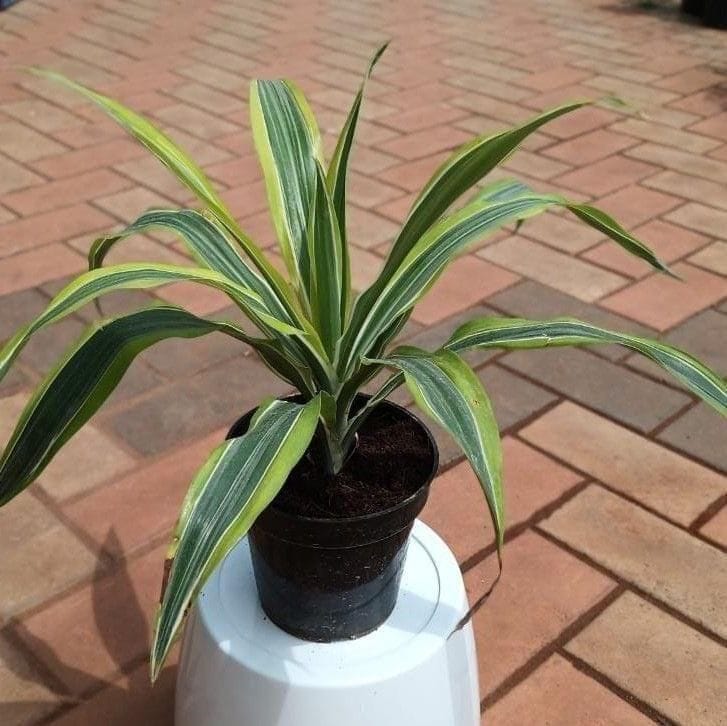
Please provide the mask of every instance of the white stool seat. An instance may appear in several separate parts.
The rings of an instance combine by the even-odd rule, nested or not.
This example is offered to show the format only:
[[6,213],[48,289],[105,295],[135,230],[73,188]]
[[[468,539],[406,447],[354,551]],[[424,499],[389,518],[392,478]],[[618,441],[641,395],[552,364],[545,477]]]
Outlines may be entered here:
[[448,637],[468,607],[460,571],[450,550],[432,530],[418,520],[412,531],[398,601],[390,617],[377,631],[356,640],[324,644],[303,641],[284,632],[266,618],[257,598],[247,540],[236,547],[209,580],[199,598],[185,635],[176,693],[176,726],[399,726],[408,722],[421,726],[477,726],[479,722],[479,696],[474,641],[471,625]]

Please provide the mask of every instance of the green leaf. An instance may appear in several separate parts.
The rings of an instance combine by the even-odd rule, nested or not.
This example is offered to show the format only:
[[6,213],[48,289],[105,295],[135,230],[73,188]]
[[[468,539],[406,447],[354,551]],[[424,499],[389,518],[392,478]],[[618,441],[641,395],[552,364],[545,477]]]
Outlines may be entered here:
[[370,296],[368,305],[356,306],[343,342],[341,358],[344,371],[350,370],[359,355],[364,354],[379,330],[388,325],[398,316],[405,315],[428,290],[447,265],[474,240],[513,222],[521,222],[539,214],[551,207],[562,206],[578,214],[580,218],[608,235],[629,252],[645,260],[659,270],[668,271],[667,267],[651,249],[628,233],[606,214],[592,207],[571,202],[559,195],[536,193],[518,181],[506,180],[490,186],[458,212],[439,221],[416,244],[383,288],[379,284],[380,279],[363,295]]
[[649,358],[670,373],[686,387],[723,415],[727,415],[727,385],[724,379],[688,354],[662,342],[605,329],[574,319],[530,320],[515,318],[486,317],[473,320],[464,324],[455,331],[445,347],[450,350],[459,352],[474,348],[494,347],[499,348],[543,348],[553,346],[570,346],[604,344],[618,344],[635,351]]
[[308,256],[311,271],[309,295],[312,323],[319,334],[329,359],[334,360],[343,325],[345,312],[344,291],[344,270],[343,247],[334,208],[326,187],[324,173],[318,166],[316,191],[308,228]]
[[30,72],[37,76],[51,80],[77,92],[97,105],[148,149],[166,166],[171,170],[180,181],[202,201],[225,218],[233,219],[230,213],[204,173],[188,155],[162,131],[154,126],[149,120],[118,102],[76,82],[59,73],[50,70],[38,68],[29,68]]
[[430,229],[413,248],[367,310],[357,304],[343,339],[341,350],[341,371],[347,376],[363,354],[368,356],[372,345],[385,329],[410,311],[417,301],[422,298],[447,265],[472,242],[514,221],[536,215],[559,201],[555,196],[533,194],[507,201],[495,203],[475,200],[454,215],[444,218]]
[[370,77],[375,66],[389,45],[388,41],[377,49],[370,61],[363,81],[351,107],[348,116],[339,136],[335,150],[328,169],[327,184],[333,203],[339,223],[341,240],[346,240],[346,180],[349,160],[363,99],[366,82]]
[[250,109],[253,137],[264,174],[271,213],[284,259],[293,280],[299,280],[303,292],[309,289],[310,272],[307,254],[306,227],[316,191],[316,163],[322,163],[321,139],[314,117],[302,93],[292,82],[285,80],[259,80],[251,82]]
[[126,316],[95,324],[45,378],[26,406],[0,460],[0,505],[5,504],[37,478],[56,453],[95,413],[112,392],[135,357],[146,348],[161,340],[174,337],[192,338],[218,331],[242,340],[249,338],[232,324],[205,320],[176,307],[162,306],[139,311]]
[[432,353],[409,346],[402,346],[387,357],[371,361],[394,367],[402,371],[409,389],[419,407],[452,435],[467,457],[482,486],[495,528],[498,553],[501,553],[505,531],[502,483],[502,455],[499,432],[490,401],[476,374],[457,354],[446,349]]
[[[550,195],[553,199],[557,199],[557,204],[565,208],[590,226],[605,234],[631,254],[642,259],[658,270],[674,276],[667,266],[649,247],[629,233],[614,219],[606,213],[590,205],[577,203],[559,195]],[[518,199],[538,194],[532,189],[515,179],[505,179],[488,186],[475,197],[477,201],[488,201],[492,203]]]
[[4,376],[9,367],[33,334],[43,327],[60,319],[104,294],[115,290],[148,288],[176,281],[190,281],[209,286],[224,292],[244,311],[250,313],[251,317],[257,317],[278,331],[298,335],[301,331],[270,316],[259,297],[248,289],[211,270],[159,264],[124,264],[91,271],[81,275],[60,291],[53,299],[43,313],[9,340],[0,352],[0,380]]
[[242,230],[213,187],[206,175],[184,150],[146,118],[121,104],[56,72],[38,68],[29,68],[31,73],[58,83],[80,94],[97,105],[138,141],[153,153],[160,162],[174,173],[178,180],[200,199],[210,210],[220,223],[224,225],[281,298],[286,301],[290,311],[295,309],[294,298],[284,279],[267,259],[262,251]]
[[156,230],[169,231],[179,236],[182,241],[198,263],[222,274],[234,282],[241,284],[253,291],[265,302],[269,313],[292,325],[295,324],[277,294],[260,274],[254,270],[240,253],[236,244],[231,241],[225,229],[217,220],[195,210],[187,209],[150,209],[125,229],[97,239],[89,251],[89,269],[100,268],[111,249],[119,242],[134,235]]
[[441,165],[418,196],[388,257],[382,274],[385,282],[393,274],[419,239],[460,196],[483,178],[518,147],[524,139],[552,120],[589,104],[589,101],[579,101],[557,107],[535,117],[518,127],[512,128],[493,135],[481,136],[463,145]]
[[646,261],[653,267],[672,276],[674,276],[666,264],[657,257],[654,252],[643,243],[631,235],[610,216],[601,210],[586,204],[579,204],[563,199],[562,205],[590,226],[605,234],[620,245],[628,252]]
[[247,434],[226,442],[216,449],[195,477],[186,496],[170,548],[171,569],[156,621],[151,661],[152,680],[156,678],[181,627],[185,613],[208,578],[228,553],[244,536],[262,511],[268,506],[285,482],[290,472],[309,446],[317,425],[320,411],[320,397],[304,405],[281,401],[271,401],[258,408]]

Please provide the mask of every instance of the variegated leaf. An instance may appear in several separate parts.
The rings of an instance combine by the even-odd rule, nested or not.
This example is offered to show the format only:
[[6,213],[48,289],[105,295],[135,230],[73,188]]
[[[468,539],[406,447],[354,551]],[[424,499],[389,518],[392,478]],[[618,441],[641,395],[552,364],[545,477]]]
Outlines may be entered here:
[[304,405],[281,401],[269,401],[258,408],[247,434],[226,442],[216,449],[195,477],[185,499],[169,552],[171,567],[156,620],[151,661],[152,679],[156,678],[182,625],[185,614],[205,582],[226,555],[244,536],[262,511],[267,507],[284,484],[289,473],[307,449],[317,426],[320,410],[320,397]]
[[142,289],[179,281],[189,281],[212,287],[225,293],[244,311],[248,311],[278,331],[293,334],[300,334],[299,330],[270,316],[258,296],[245,287],[235,283],[219,273],[210,270],[159,264],[124,264],[91,271],[81,275],[59,292],[39,316],[7,342],[0,352],[0,380],[4,376],[10,366],[32,335],[43,327],[61,319],[86,304],[111,291],[126,289]]
[[307,259],[306,231],[309,212],[314,201],[316,185],[316,162],[323,164],[320,134],[312,113],[301,91],[292,82],[285,80],[259,80],[251,82],[250,109],[253,137],[264,174],[270,209],[283,256],[292,279],[300,281],[303,292],[309,289],[310,271]]
[[36,479],[57,452],[96,412],[112,392],[136,356],[149,346],[161,340],[174,337],[193,338],[213,332],[220,332],[251,343],[248,336],[234,325],[199,318],[179,308],[168,306],[160,306],[95,324],[45,378],[27,404],[0,459],[0,505],[6,503]]
[[343,247],[335,211],[327,189],[322,169],[318,165],[316,190],[308,225],[307,241],[311,275],[308,294],[313,325],[318,332],[330,361],[334,360],[345,316],[344,279],[351,276],[344,273],[344,264],[348,265],[348,257],[344,261]]
[[402,370],[408,387],[419,407],[447,431],[463,450],[479,480],[486,498],[495,529],[497,546],[500,553],[504,540],[504,501],[502,487],[502,455],[499,432],[490,401],[476,374],[458,355],[451,351],[443,350],[432,353],[410,346],[402,346],[386,357],[372,361]]
[[530,320],[515,318],[488,317],[475,319],[464,324],[455,331],[445,347],[450,350],[459,352],[474,348],[542,348],[554,346],[571,346],[609,344],[617,344],[628,348],[648,357],[672,375],[686,387],[723,415],[727,415],[727,385],[722,377],[688,354],[674,347],[658,341],[605,329],[574,319]]

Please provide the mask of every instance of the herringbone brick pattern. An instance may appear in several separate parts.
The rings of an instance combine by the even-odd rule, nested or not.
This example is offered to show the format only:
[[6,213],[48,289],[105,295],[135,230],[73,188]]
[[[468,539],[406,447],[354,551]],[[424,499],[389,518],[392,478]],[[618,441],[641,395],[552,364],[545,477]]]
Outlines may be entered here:
[[[17,70],[18,65],[39,64],[65,72],[152,116],[200,161],[248,232],[266,247],[275,243],[246,116],[249,78],[284,74],[299,80],[318,114],[329,153],[372,49],[386,37],[394,40],[370,84],[350,179],[354,280],[359,289],[371,282],[414,195],[447,153],[471,135],[500,129],[559,101],[616,94],[632,107],[596,106],[561,119],[536,133],[499,173],[601,205],[650,243],[684,281],[655,275],[594,232],[557,213],[488,239],[454,264],[417,310],[404,335],[433,347],[469,312],[535,316],[573,315],[607,326],[660,336],[701,356],[723,374],[727,369],[727,35],[682,20],[669,0],[647,6],[634,0],[398,0],[74,0],[24,0],[0,15],[0,340],[39,311],[66,279],[84,268],[84,255],[95,234],[132,219],[149,206],[186,204],[191,200],[171,176],[111,123],[75,98]],[[505,575],[476,620],[484,720],[494,726],[677,723],[691,726],[726,723],[727,450],[724,423],[650,365],[619,349],[473,355],[504,431],[509,524]],[[136,363],[113,398],[28,492],[0,512],[0,724],[171,724],[174,666],[153,691],[147,686],[146,654],[165,541],[190,476],[233,419],[265,395],[285,392],[252,356],[227,342],[213,338],[161,344]],[[473,598],[494,576],[492,535],[476,482],[452,442],[439,433],[443,466],[424,517],[448,539],[461,564]],[[0,440],[4,441],[32,386],[96,313],[85,309],[35,339],[16,370],[0,384]],[[207,315],[225,308],[225,299],[184,285],[108,298],[107,315],[162,298]],[[134,239],[116,249],[117,260],[187,261],[176,241],[158,236]]]

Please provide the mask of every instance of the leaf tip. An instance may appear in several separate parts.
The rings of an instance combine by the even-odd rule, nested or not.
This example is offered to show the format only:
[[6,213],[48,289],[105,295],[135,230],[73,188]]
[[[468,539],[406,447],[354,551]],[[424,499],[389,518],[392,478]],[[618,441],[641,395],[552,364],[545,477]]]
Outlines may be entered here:
[[668,265],[660,260],[658,260],[659,264],[659,269],[667,275],[673,279],[677,280],[681,282],[685,282],[684,278],[679,275],[672,270]]

